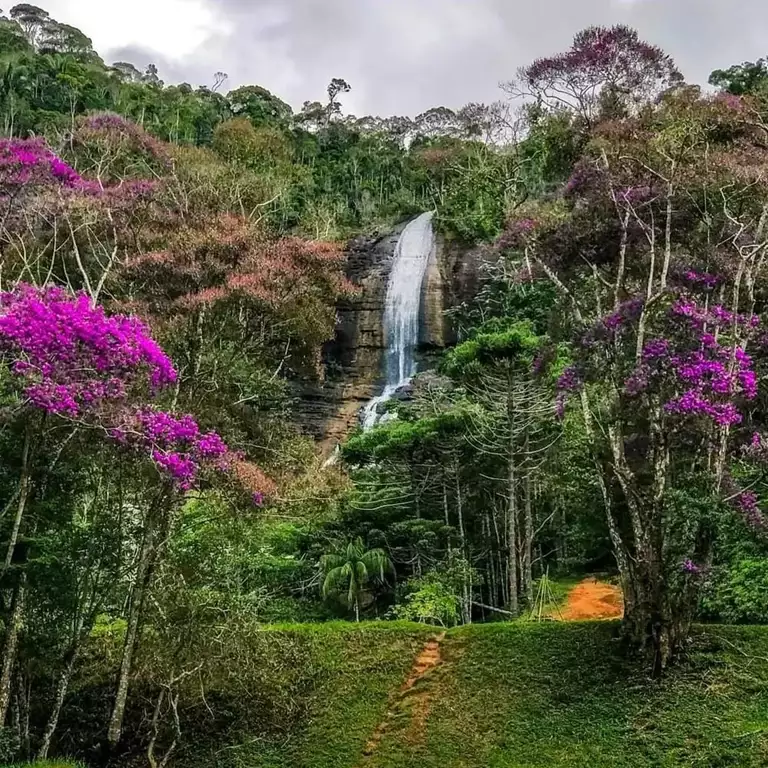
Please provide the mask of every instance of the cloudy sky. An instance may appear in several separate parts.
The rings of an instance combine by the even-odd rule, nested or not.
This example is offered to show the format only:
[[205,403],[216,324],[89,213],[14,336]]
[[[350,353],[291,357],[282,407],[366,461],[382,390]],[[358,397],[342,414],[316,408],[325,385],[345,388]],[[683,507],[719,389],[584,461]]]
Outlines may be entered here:
[[264,86],[295,106],[321,97],[331,77],[345,77],[354,89],[344,100],[345,110],[356,114],[415,114],[437,104],[456,108],[469,101],[492,101],[499,98],[498,83],[513,76],[517,68],[536,57],[566,49],[575,32],[587,25],[625,23],[636,27],[645,38],[671,53],[690,82],[705,82],[711,69],[768,55],[768,2],[764,0],[130,0],[35,0],[58,20],[77,26],[90,36],[106,61],[126,60],[142,67],[156,62],[165,81],[212,85],[214,71],[229,73],[228,87],[251,83]]

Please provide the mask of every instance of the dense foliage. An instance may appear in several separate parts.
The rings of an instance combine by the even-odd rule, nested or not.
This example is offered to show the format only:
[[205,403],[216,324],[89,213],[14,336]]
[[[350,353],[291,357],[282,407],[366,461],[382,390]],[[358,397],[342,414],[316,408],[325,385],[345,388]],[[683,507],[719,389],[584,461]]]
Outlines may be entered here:
[[[765,401],[768,222],[768,76],[764,60],[713,72],[714,95],[685,84],[672,59],[624,26],[579,32],[568,52],[534,61],[503,89],[528,98],[517,114],[505,103],[431,109],[414,119],[344,116],[342,102],[351,85],[336,77],[322,101],[308,101],[299,112],[258,85],[221,92],[227,76],[218,72],[213,87],[165,86],[152,65],[143,73],[125,61],[106,66],[83,33],[24,3],[0,20],[0,632],[0,761],[67,753],[94,764],[219,765],[222,744],[234,745],[232,765],[276,765],[288,754],[307,765],[331,765],[358,753],[427,630],[393,621],[389,630],[301,627],[274,634],[265,624],[336,619],[399,619],[446,627],[529,616],[551,595],[550,576],[606,571],[622,583],[626,648],[646,652],[657,675],[683,655],[695,617],[744,623],[768,621],[765,502],[768,441]],[[300,385],[326,375],[323,348],[334,337],[338,305],[358,293],[347,272],[344,237],[374,232],[433,208],[442,235],[459,254],[483,252],[477,295],[449,312],[456,343],[431,361],[375,429],[350,434],[336,462],[325,462],[301,428]],[[332,710],[324,696],[348,697],[353,720],[319,748],[315,724]],[[477,647],[497,642],[528,654],[526,639],[485,629]],[[579,628],[566,636],[583,645],[593,636]],[[541,675],[564,673],[552,656]],[[620,696],[638,706],[627,682]]]

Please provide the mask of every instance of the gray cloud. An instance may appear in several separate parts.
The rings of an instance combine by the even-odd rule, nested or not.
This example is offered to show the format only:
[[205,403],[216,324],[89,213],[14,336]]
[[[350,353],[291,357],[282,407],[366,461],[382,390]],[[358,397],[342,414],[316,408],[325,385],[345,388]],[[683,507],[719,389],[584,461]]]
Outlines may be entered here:
[[227,22],[227,32],[212,32],[203,47],[181,60],[170,60],[159,52],[133,47],[107,52],[108,60],[123,59],[142,66],[153,60],[167,82],[182,81],[210,84],[215,70],[228,72],[230,88],[249,83],[261,84],[297,107],[305,100],[321,99],[331,77],[344,77],[354,88],[344,99],[345,110],[358,114],[415,114],[437,104],[456,108],[469,101],[492,101],[499,98],[498,83],[513,77],[517,68],[535,58],[565,49],[576,32],[589,24],[627,23],[638,28],[642,36],[671,53],[689,81],[704,83],[711,69],[768,54],[768,4],[763,0],[740,0],[737,4],[716,0],[450,0],[206,0],[211,9]]

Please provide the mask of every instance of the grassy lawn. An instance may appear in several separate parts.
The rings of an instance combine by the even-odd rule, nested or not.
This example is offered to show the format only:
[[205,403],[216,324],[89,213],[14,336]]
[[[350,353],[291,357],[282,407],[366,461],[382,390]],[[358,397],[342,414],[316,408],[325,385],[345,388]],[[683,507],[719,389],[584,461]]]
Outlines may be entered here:
[[257,733],[247,734],[240,744],[223,748],[217,743],[208,755],[189,755],[180,765],[204,768],[347,768],[356,765],[369,737],[385,714],[391,692],[399,689],[411,668],[413,659],[432,632],[428,627],[404,622],[355,623],[339,622],[330,624],[272,628],[277,640],[282,637],[301,641],[302,657],[300,669],[303,715],[299,724],[278,738],[265,739]]
[[419,736],[407,740],[391,732],[370,764],[379,768],[536,768],[563,766],[575,768],[633,768],[643,766],[734,766],[749,768],[768,765],[768,628],[710,627],[697,636],[688,663],[660,682],[649,681],[616,655],[612,638],[615,625],[609,622],[592,623],[476,626],[451,633],[444,646],[445,667],[435,679],[429,715]]
[[[296,701],[301,711],[276,734],[258,716],[232,730],[188,732],[189,739],[171,764],[185,768],[505,768],[625,768],[689,766],[699,768],[755,768],[768,766],[768,627],[701,627],[697,631],[685,663],[670,671],[662,681],[652,681],[618,654],[615,638],[616,622],[522,622],[479,625],[449,631],[441,646],[442,663],[428,672],[403,698],[398,693],[425,641],[435,633],[429,628],[403,623],[339,624],[276,628],[267,632],[271,658],[282,653],[292,664],[269,697],[276,708],[280,697]],[[372,756],[363,757],[363,749],[381,722],[388,723]],[[68,763],[51,762],[44,768],[79,768]],[[274,669],[264,669],[264,680],[275,678]]]
[[80,763],[56,760],[52,760],[50,761],[46,761],[10,766],[4,765],[0,765],[0,768],[84,768]]

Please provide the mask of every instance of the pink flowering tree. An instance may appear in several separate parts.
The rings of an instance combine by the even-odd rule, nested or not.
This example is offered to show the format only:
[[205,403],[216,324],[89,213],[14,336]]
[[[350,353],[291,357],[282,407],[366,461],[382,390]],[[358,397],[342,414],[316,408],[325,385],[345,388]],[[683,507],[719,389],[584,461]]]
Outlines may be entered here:
[[761,290],[768,244],[768,151],[738,105],[685,90],[669,95],[637,117],[600,123],[592,133],[591,142],[558,201],[531,210],[510,222],[499,246],[519,257],[523,274],[548,280],[559,290],[571,330],[573,363],[560,376],[557,409],[561,416],[571,408],[584,423],[604,501],[608,527],[624,589],[626,636],[633,644],[651,649],[657,673],[679,650],[690,625],[697,577],[710,558],[712,521],[704,515],[673,526],[679,489],[694,482],[716,507],[718,497],[740,506],[755,521],[757,497],[741,491],[729,471],[741,451],[758,392],[758,372],[762,357]]
[[539,104],[549,109],[571,111],[591,126],[603,111],[635,111],[665,89],[680,82],[682,78],[672,59],[659,48],[641,40],[635,30],[623,25],[609,27],[590,27],[577,33],[569,51],[539,59],[519,70],[517,80],[505,85],[505,89],[512,94],[532,98]]
[[[114,744],[119,739],[133,659],[147,592],[181,498],[211,473],[223,473],[239,460],[216,433],[203,431],[192,416],[169,414],[154,405],[158,395],[176,384],[177,372],[142,322],[133,316],[108,315],[85,294],[73,295],[58,287],[39,288],[21,283],[0,294],[0,381],[5,425],[19,434],[18,473],[15,490],[5,507],[11,521],[1,567],[4,575],[12,566],[17,573],[0,669],[0,725],[7,717],[12,675],[24,614],[26,573],[16,557],[17,546],[33,523],[28,514],[67,442],[77,433],[86,433],[89,439],[115,445],[125,462],[136,461],[150,468],[155,490],[142,517],[136,572],[119,681],[109,737]],[[48,730],[52,735],[67,685],[60,685]]]

